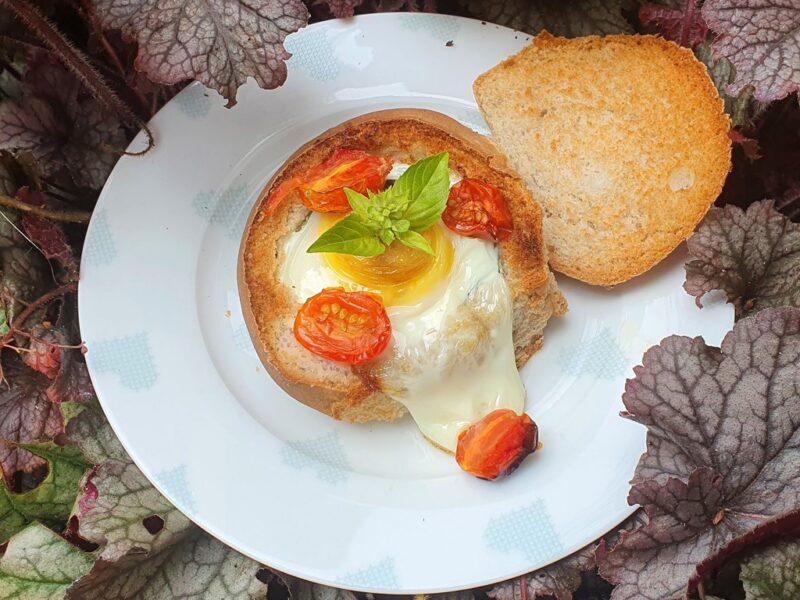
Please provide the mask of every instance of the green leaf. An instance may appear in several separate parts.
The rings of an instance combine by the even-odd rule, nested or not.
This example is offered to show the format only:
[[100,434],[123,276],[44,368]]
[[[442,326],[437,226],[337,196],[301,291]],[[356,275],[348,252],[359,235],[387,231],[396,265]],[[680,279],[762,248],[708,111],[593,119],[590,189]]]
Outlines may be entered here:
[[446,151],[419,161],[409,167],[398,179],[389,191],[389,198],[408,202],[408,206],[401,217],[410,222],[410,228],[418,232],[424,231],[438,220],[446,206],[449,190],[449,155]]
[[[116,561],[131,553],[148,552],[156,553],[175,543],[192,528],[191,522],[160,494],[134,464],[126,461],[109,460],[94,468],[86,482],[72,513],[78,517],[79,527],[78,533],[85,539],[104,546],[99,558],[108,561]],[[153,515],[163,520],[163,527],[155,533],[151,533],[144,524],[144,519]]]
[[20,494],[9,491],[5,484],[0,485],[0,542],[4,542],[33,520],[40,520],[48,523],[61,524],[66,521],[74,505],[78,490],[78,484],[88,466],[84,461],[78,448],[74,446],[61,447],[50,442],[40,444],[22,444],[18,446],[46,460],[49,470],[47,477],[33,490]]
[[[95,402],[84,405],[70,402],[61,404],[62,412],[66,423],[66,437],[68,441],[80,448],[86,460],[96,465],[110,459],[114,459],[126,462],[131,461],[120,443],[99,405]],[[74,407],[83,408],[77,415]]]
[[349,204],[352,209],[354,214],[358,216],[362,221],[366,221],[370,219],[368,212],[369,207],[373,204],[372,196],[369,198],[358,192],[345,187],[344,190]]
[[747,600],[796,600],[800,595],[800,542],[787,542],[778,543],[758,553],[742,562],[740,579],[744,585]]
[[356,595],[350,591],[311,582],[281,573],[277,576],[286,586],[289,593],[290,600],[357,600]]
[[2,301],[0,301],[0,335],[4,335],[9,332],[9,328],[7,316],[7,312],[5,308],[5,303]]
[[409,231],[402,232],[397,234],[397,238],[400,242],[409,247],[415,249],[420,250],[430,255],[435,255],[434,251],[424,236],[414,231],[409,230]]
[[308,253],[325,252],[330,252],[363,256],[376,256],[385,252],[385,247],[376,236],[374,231],[365,225],[355,215],[348,215],[322,234],[308,249]]
[[383,244],[388,246],[394,241],[395,237],[394,232],[390,229],[384,229],[378,232],[378,236]]
[[174,600],[178,598],[204,600],[262,600],[267,597],[267,585],[256,577],[262,566],[247,558],[207,535],[195,529],[168,548],[154,555],[135,554],[118,563],[107,563],[101,560],[90,574],[78,581],[68,595],[69,600]]
[[0,561],[0,597],[9,600],[61,600],[74,580],[78,579],[90,571],[94,562],[94,556],[77,548],[43,525],[34,523],[13,537]]

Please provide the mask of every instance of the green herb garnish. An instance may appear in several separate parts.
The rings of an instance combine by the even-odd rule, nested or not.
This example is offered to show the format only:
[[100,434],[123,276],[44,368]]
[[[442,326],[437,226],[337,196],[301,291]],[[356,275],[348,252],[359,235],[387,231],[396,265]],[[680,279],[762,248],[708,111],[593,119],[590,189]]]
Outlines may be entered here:
[[370,192],[365,196],[348,188],[343,189],[353,212],[324,232],[308,249],[309,253],[330,252],[369,257],[382,254],[391,243],[398,241],[407,246],[434,255],[433,249],[421,233],[438,221],[446,206],[449,190],[449,156],[446,151],[419,161],[409,167],[389,189],[376,193]]

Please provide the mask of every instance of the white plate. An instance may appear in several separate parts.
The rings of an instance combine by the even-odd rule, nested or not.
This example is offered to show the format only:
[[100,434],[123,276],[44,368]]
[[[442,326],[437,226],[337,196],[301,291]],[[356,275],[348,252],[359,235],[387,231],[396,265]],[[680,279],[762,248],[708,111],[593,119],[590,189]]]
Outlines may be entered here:
[[196,84],[183,91],[151,120],[157,147],[142,158],[121,158],[105,186],[88,231],[81,269],[80,318],[92,379],[109,420],[135,462],[165,496],[204,529],[250,557],[290,574],[332,585],[373,592],[434,592],[479,586],[521,574],[561,558],[598,537],[626,517],[628,481],[644,445],[644,429],[619,417],[624,383],[645,349],[670,333],[701,335],[715,345],[732,324],[731,308],[716,302],[700,311],[682,290],[682,256],[674,256],[648,274],[610,291],[559,278],[572,310],[547,326],[544,349],[523,369],[530,413],[538,423],[544,447],[507,480],[489,483],[462,474],[451,457],[426,444],[409,418],[395,424],[353,425],[337,422],[292,400],[273,383],[257,359],[243,321],[234,273],[242,226],[263,184],[292,151],[318,133],[352,116],[387,107],[423,107],[447,113],[481,132],[486,132],[470,91],[475,76],[523,46],[530,38],[510,29],[447,16],[398,13],[314,24],[286,41],[293,54],[286,86],[270,92],[249,84],[239,91],[239,104],[229,111],[220,97]]

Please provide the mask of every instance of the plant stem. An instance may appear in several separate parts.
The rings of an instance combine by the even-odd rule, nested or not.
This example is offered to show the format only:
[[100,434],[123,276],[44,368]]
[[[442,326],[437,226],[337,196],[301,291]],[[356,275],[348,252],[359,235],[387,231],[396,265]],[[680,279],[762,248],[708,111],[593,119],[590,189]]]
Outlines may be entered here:
[[37,8],[25,0],[0,0],[0,5],[8,6],[11,10],[61,61],[84,85],[94,97],[108,109],[121,117],[126,123],[141,127],[148,136],[149,143],[145,150],[135,153],[123,152],[133,156],[143,154],[153,146],[153,137],[146,123],[134,113],[132,109],[110,88],[101,75],[91,64],[86,56],[69,41]]
[[5,347],[13,337],[15,333],[31,315],[36,309],[46,304],[55,299],[70,293],[75,293],[77,290],[77,283],[70,283],[54,289],[44,294],[26,306],[14,320],[9,331],[0,339],[0,347]]
[[81,223],[88,223],[91,217],[91,212],[78,210],[69,210],[61,211],[33,205],[24,202],[14,197],[0,195],[0,206],[11,208],[23,212],[30,213],[37,216],[62,222]]

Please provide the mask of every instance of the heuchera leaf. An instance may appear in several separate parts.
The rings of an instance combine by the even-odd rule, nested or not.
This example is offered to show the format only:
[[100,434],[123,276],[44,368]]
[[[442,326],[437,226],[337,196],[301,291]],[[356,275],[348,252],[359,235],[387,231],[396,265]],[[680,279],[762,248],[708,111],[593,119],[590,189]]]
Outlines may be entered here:
[[144,560],[139,557],[129,559],[118,565],[112,565],[99,561],[95,570],[77,582],[67,595],[69,600],[174,600],[178,598],[200,598],[234,600],[263,600],[267,594],[267,585],[256,577],[261,566],[201,532],[195,530],[167,549]]
[[0,386],[0,465],[3,471],[5,480],[9,481],[16,471],[28,471],[43,464],[42,460],[22,448],[17,444],[51,441],[64,430],[63,418],[57,404],[52,403],[47,397],[47,392],[50,382],[47,378],[27,367],[16,358],[4,355],[3,367],[6,383]]
[[343,18],[352,17],[356,8],[362,4],[364,0],[315,0],[314,4],[327,6],[334,18]]
[[712,208],[694,235],[689,239],[687,246],[691,259],[686,265],[687,278],[684,287],[688,293],[694,296],[699,307],[702,295],[713,290],[724,290],[729,302],[733,303],[738,317],[769,307],[793,306],[800,307],[800,224],[796,224],[774,209],[773,201],[761,201],[751,205],[746,211],[734,206]]
[[76,184],[96,189],[101,187],[125,146],[125,134],[119,121],[108,113],[97,101],[84,92],[80,82],[60,66],[43,63],[32,67],[25,76],[23,97],[19,103],[7,101],[0,104],[0,148],[18,153],[27,152],[33,155],[44,173],[52,174],[66,168]]
[[21,303],[33,301],[36,297],[44,291],[45,278],[49,273],[46,262],[39,253],[24,237],[19,230],[19,219],[13,212],[0,210],[0,296],[8,299],[6,306],[8,319],[12,321]]
[[75,416],[67,420],[65,431],[67,441],[79,447],[83,455],[87,460],[96,465],[111,459],[123,462],[130,462],[129,457],[120,443],[99,405],[95,402],[83,405],[81,411]]
[[652,3],[645,4],[639,8],[639,17],[642,23],[646,28],[659,33],[665,38],[686,47],[692,48],[705,41],[708,31],[708,27],[697,4],[697,0],[686,0],[678,7],[673,7]]
[[[27,236],[43,253],[46,258],[54,261],[65,269],[65,281],[77,281],[78,265],[71,247],[61,225],[51,220],[30,214],[24,214],[21,219],[21,228]],[[46,204],[43,195],[38,191],[31,191],[25,185],[16,193],[21,201],[41,207]]]
[[[580,587],[583,578],[582,574],[596,568],[595,551],[599,542],[594,542],[568,557],[522,577],[503,582],[492,588],[487,595],[494,600],[521,600],[548,597],[552,597],[556,600],[572,600],[574,592]],[[612,547],[616,544],[622,531],[629,531],[646,523],[647,519],[644,511],[638,510],[618,527],[603,537],[604,542]],[[523,594],[522,584],[525,588]]]
[[24,445],[25,449],[47,461],[48,473],[45,479],[34,489],[24,493],[12,493],[4,484],[0,482],[0,543],[4,542],[32,521],[36,520],[62,527],[74,505],[78,490],[78,484],[88,466],[83,459],[78,449],[73,446],[61,447],[51,443]]
[[735,79],[735,71],[729,60],[725,58],[714,58],[712,50],[711,42],[703,42],[695,47],[695,54],[698,59],[705,64],[713,82],[725,104],[725,111],[730,116],[733,128],[751,129],[754,118],[762,112],[765,106],[753,99],[751,88],[744,89],[736,96],[728,95],[728,85]]
[[[358,600],[354,593],[347,590],[331,587],[311,582],[284,574],[280,574],[279,578],[286,586],[291,600]],[[437,599],[444,600],[444,595],[437,595]]]
[[168,4],[151,0],[95,0],[96,14],[104,28],[120,29],[124,35],[139,42],[139,51],[135,64],[136,68],[147,73],[149,78],[159,83],[172,84],[189,79],[197,79],[227,98],[229,107],[235,104],[236,90],[252,76],[260,87],[272,90],[285,82],[287,69],[284,61],[290,57],[283,47],[284,37],[307,24],[309,15],[305,4],[300,0],[209,0],[181,0]]
[[581,573],[592,570],[595,565],[594,555],[596,544],[592,544],[561,561],[518,579],[505,582],[495,587],[488,592],[488,596],[494,600],[523,600],[523,595],[520,586],[524,584],[526,588],[524,597],[531,599],[543,597],[552,597],[556,600],[572,600],[573,594],[581,584]]
[[0,559],[0,597],[7,599],[34,600],[61,600],[73,581],[81,577],[90,570],[94,562],[94,558],[91,554],[83,552],[43,525],[35,523],[30,525],[11,539],[4,554]]
[[[127,461],[109,460],[95,467],[87,478],[73,512],[79,521],[78,531],[82,538],[103,546],[99,557],[105,561],[114,562],[132,553],[156,553],[174,543],[192,527],[192,523],[158,492],[136,466]],[[143,520],[152,516],[157,516],[164,521],[164,527],[154,534],[147,530]]]
[[744,132],[758,141],[760,158],[754,160],[748,159],[740,148],[734,147],[733,165],[718,203],[730,203],[745,207],[756,201],[766,198],[774,199],[779,210],[794,220],[800,219],[800,171],[797,167],[800,162],[800,105],[795,97],[789,97],[783,100],[770,104],[757,118],[753,127]]
[[736,96],[748,85],[753,85],[755,98],[763,102],[776,100],[800,89],[800,58],[797,53],[800,46],[800,3],[777,0],[706,0],[702,9],[703,16],[711,29],[720,35],[714,43],[715,56],[729,59],[736,69],[736,78],[728,88],[729,94]]
[[702,575],[697,566],[713,555],[762,530],[800,505],[800,404],[797,400],[797,387],[800,380],[800,308],[766,309],[737,323],[718,348],[708,347],[701,338],[670,336],[644,354],[643,365],[634,369],[635,377],[627,381],[623,401],[628,412],[624,415],[648,427],[646,452],[641,458],[633,478],[628,502],[643,505],[650,519],[646,525],[622,537],[610,552],[601,547],[597,556],[601,575],[616,586],[611,599],[654,598],[665,600],[683,597],[690,579],[695,581]]
[[538,0],[534,2],[527,0],[459,0],[473,17],[507,26],[522,31],[535,34],[545,29],[555,35],[570,37],[589,35],[621,33],[633,33],[633,28],[623,15],[623,10],[628,10],[636,6],[636,2],[629,0],[577,0],[573,1],[553,0]]
[[768,548],[742,561],[740,577],[744,586],[747,600],[795,600],[800,597],[800,542],[788,542],[784,541]]

